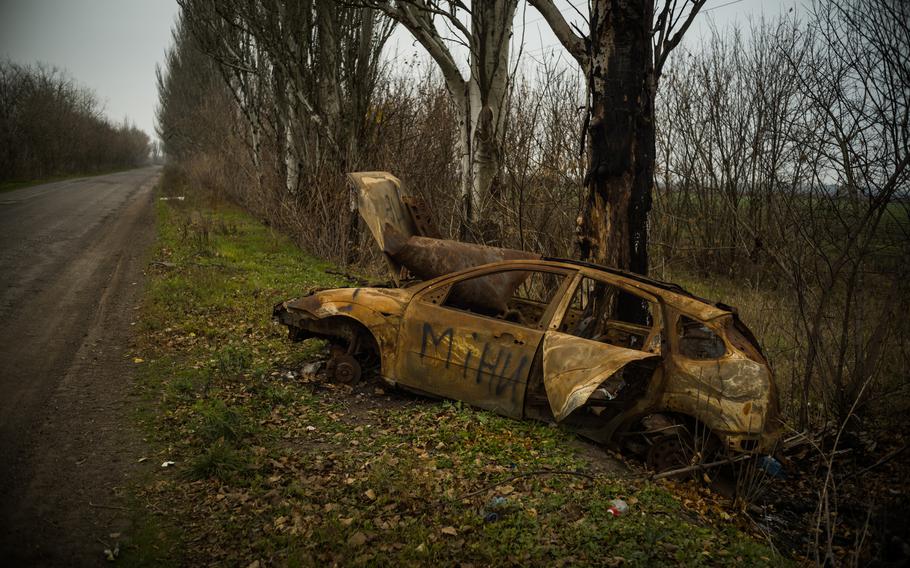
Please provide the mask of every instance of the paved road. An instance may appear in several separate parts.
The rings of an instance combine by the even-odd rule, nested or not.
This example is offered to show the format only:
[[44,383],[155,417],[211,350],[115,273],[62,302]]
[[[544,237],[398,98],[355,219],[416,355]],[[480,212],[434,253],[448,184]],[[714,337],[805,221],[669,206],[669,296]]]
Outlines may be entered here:
[[133,470],[142,445],[128,414],[136,403],[129,389],[131,362],[124,356],[143,280],[142,271],[154,233],[152,191],[160,169],[146,168],[132,171],[54,183],[0,194],[0,563],[4,565],[89,565],[103,562],[101,542],[114,542],[110,534],[129,530],[129,517],[122,503],[126,478]]

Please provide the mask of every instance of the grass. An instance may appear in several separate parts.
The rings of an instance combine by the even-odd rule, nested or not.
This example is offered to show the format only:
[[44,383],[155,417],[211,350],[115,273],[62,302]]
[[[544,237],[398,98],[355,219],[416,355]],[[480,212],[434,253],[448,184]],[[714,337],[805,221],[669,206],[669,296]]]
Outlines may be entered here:
[[[451,401],[432,401],[390,391],[373,382],[354,388],[330,384],[296,371],[305,363],[323,355],[319,342],[289,343],[284,329],[269,321],[273,304],[318,286],[345,286],[344,280],[326,273],[328,265],[301,252],[288,241],[236,209],[189,198],[186,202],[158,202],[159,239],[139,326],[141,336],[134,355],[147,405],[140,418],[156,451],[155,460],[176,462],[150,478],[136,499],[145,505],[134,542],[122,552],[126,564],[310,565],[607,565],[769,565],[784,562],[765,544],[746,535],[695,486],[654,485],[596,459],[569,433],[543,424],[510,420]],[[608,504],[617,497],[630,503],[630,513],[614,519]],[[594,478],[568,474],[515,476],[543,470],[578,472]]]
[[215,479],[229,484],[241,474],[246,462],[242,453],[237,451],[231,444],[219,439],[210,445],[200,454],[194,457],[190,462],[185,474],[188,479],[193,480]]

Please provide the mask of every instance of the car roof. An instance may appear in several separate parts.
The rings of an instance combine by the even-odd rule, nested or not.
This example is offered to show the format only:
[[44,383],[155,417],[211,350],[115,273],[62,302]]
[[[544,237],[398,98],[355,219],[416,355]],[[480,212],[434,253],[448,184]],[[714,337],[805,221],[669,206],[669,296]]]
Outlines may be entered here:
[[534,259],[501,261],[469,269],[462,272],[468,272],[486,267],[497,266],[522,265],[532,265],[558,267],[574,270],[582,269],[586,272],[601,272],[626,280],[635,287],[658,297],[672,306],[694,315],[699,319],[706,321],[735,312],[734,308],[719,302],[713,302],[690,293],[679,285],[649,278],[642,275],[596,264],[582,261],[553,257],[543,257],[538,260]]

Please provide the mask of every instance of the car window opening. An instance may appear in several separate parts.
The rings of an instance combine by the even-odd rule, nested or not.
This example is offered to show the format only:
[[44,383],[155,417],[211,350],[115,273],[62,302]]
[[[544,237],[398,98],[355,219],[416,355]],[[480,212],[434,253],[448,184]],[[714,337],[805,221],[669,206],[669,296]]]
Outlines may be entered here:
[[679,348],[681,354],[692,359],[701,360],[708,360],[717,359],[725,355],[726,347],[722,339],[706,325],[682,314],[677,321],[677,335],[679,339]]
[[659,322],[658,306],[654,303],[610,284],[587,277],[583,277],[575,291],[558,330],[579,337],[630,349],[658,352],[660,348],[660,333],[656,328]]
[[442,305],[446,307],[507,321],[529,327],[540,327],[547,308],[563,281],[564,275],[559,273],[523,270],[511,270],[470,278],[454,284]]

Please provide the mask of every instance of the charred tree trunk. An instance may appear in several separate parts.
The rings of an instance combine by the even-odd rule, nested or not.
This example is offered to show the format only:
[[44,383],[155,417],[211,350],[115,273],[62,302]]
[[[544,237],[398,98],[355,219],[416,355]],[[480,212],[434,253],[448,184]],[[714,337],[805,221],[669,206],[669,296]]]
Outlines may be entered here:
[[590,107],[588,135],[589,169],[586,176],[587,198],[578,221],[578,242],[582,258],[601,264],[646,274],[648,269],[647,244],[647,219],[651,204],[655,151],[654,98],[654,72],[650,29],[653,16],[653,4],[631,0],[599,0],[593,4],[589,70]]
[[643,274],[648,272],[648,214],[651,208],[655,154],[654,102],[659,76],[670,52],[678,45],[706,0],[683,2],[664,0],[655,13],[655,0],[590,0],[590,34],[578,36],[552,0],[528,0],[542,15],[564,47],[576,60],[587,75],[588,101],[587,129],[589,166],[585,181],[587,197],[578,220],[577,234],[580,255],[583,259]]

